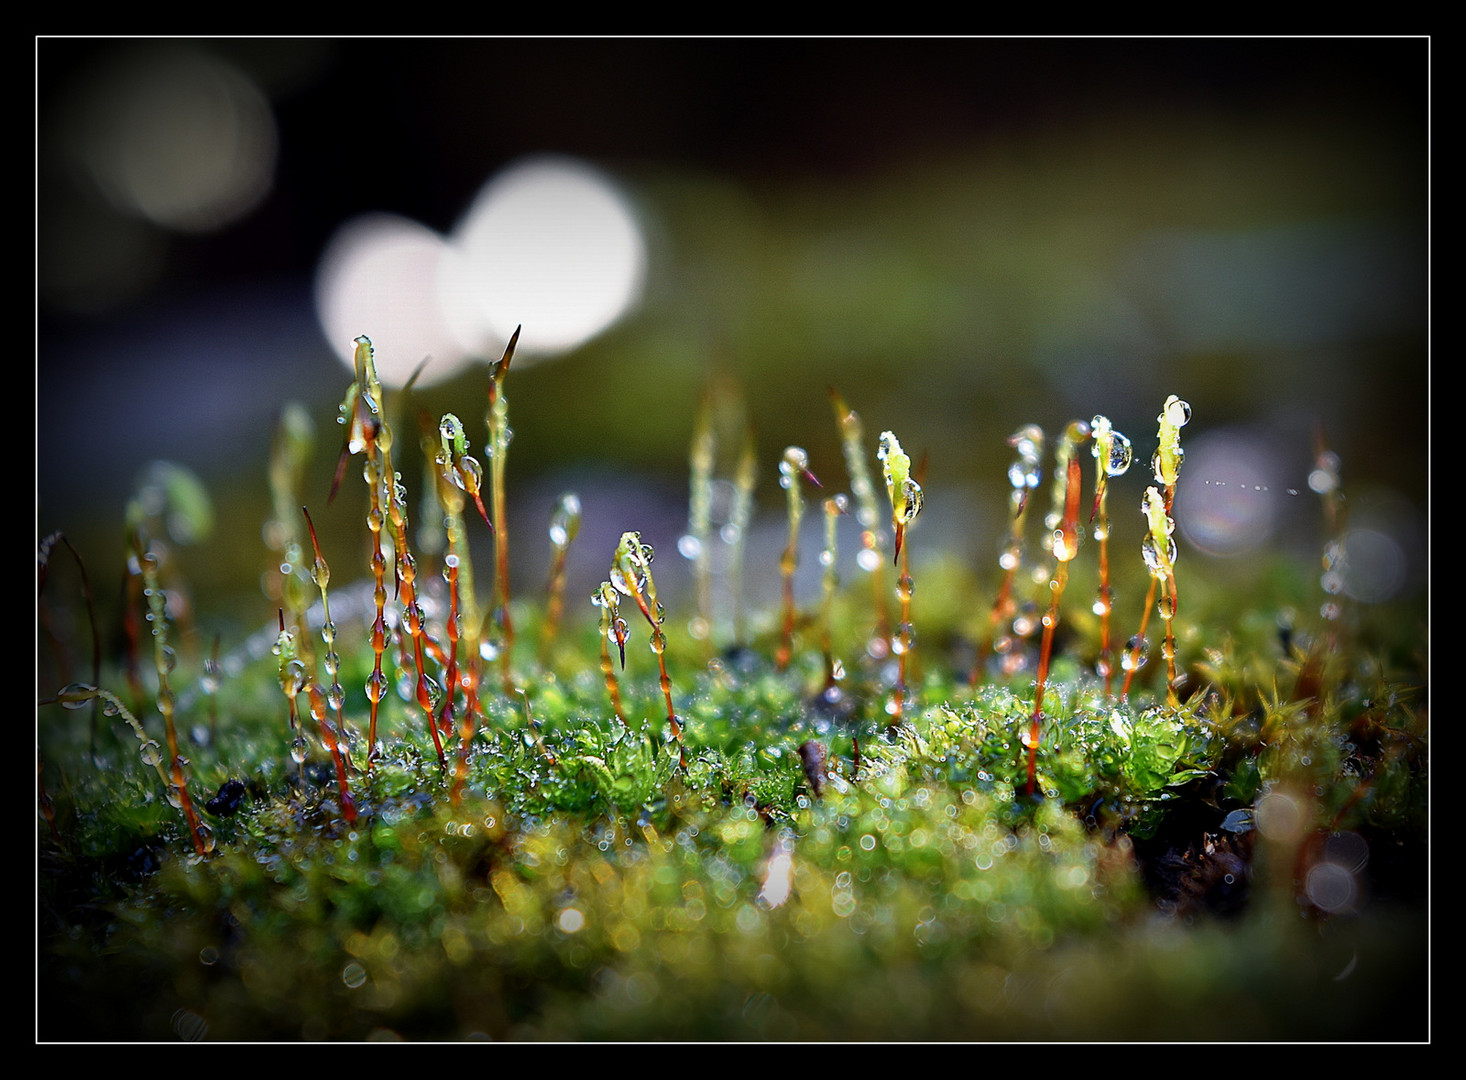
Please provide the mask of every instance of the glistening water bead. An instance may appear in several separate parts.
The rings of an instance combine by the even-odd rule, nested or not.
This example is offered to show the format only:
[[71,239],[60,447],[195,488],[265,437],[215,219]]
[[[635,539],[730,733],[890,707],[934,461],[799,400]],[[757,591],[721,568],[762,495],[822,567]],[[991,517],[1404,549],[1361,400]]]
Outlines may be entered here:
[[1147,639],[1136,635],[1128,641],[1122,657],[1122,668],[1128,672],[1135,671],[1142,667],[1148,659],[1149,643]]
[[1133,450],[1130,440],[1120,432],[1113,430],[1108,419],[1101,415],[1096,415],[1091,422],[1091,428],[1094,438],[1091,453],[1098,461],[1103,455],[1105,472],[1110,476],[1119,476],[1127,471],[1133,461]]

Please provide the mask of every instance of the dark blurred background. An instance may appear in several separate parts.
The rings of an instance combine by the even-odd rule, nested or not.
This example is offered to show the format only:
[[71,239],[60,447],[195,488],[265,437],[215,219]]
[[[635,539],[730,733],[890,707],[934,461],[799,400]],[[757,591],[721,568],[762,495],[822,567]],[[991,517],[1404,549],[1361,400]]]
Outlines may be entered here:
[[[316,423],[316,456],[305,494],[339,581],[366,574],[359,466],[330,510],[324,503],[341,438],[334,414],[352,376],[340,357],[363,332],[402,369],[434,355],[412,395],[389,402],[410,434],[417,414],[459,413],[483,457],[486,368],[518,321],[527,341],[571,303],[569,280],[628,244],[636,259],[606,320],[524,350],[506,385],[516,437],[509,458],[517,579],[543,582],[549,505],[560,490],[578,489],[587,506],[574,589],[599,578],[621,529],[642,528],[669,564],[686,519],[687,454],[696,403],[711,379],[738,388],[757,433],[767,546],[777,553],[782,525],[777,463],[785,444],[800,443],[829,489],[848,489],[827,390],[836,385],[864,419],[871,455],[883,428],[927,460],[923,547],[970,560],[988,587],[1006,522],[1008,435],[1029,421],[1056,435],[1069,420],[1104,413],[1135,442],[1137,465],[1115,484],[1116,542],[1135,541],[1160,404],[1173,392],[1193,405],[1182,486],[1204,531],[1183,544],[1239,572],[1260,549],[1291,545],[1316,558],[1321,511],[1307,484],[1319,438],[1338,454],[1361,552],[1382,565],[1355,583],[1362,599],[1401,598],[1424,581],[1428,446],[1428,39],[1409,39],[421,40],[38,40],[37,45],[37,531],[64,530],[104,581],[122,564],[122,509],[148,462],[167,459],[198,475],[213,492],[214,528],[180,557],[199,593],[249,625],[274,614],[257,583],[271,558],[261,539],[270,440],[285,400],[300,400]],[[396,334],[398,283],[357,309],[326,298],[335,247],[365,219],[416,243],[388,265],[467,248],[475,203],[498,180],[541,162],[601,183],[631,224],[615,244],[551,207],[549,232],[491,233],[471,342]],[[543,309],[513,291],[538,273],[568,283]],[[404,480],[421,490],[413,437],[398,436]],[[720,450],[719,474],[732,475],[734,427]]]

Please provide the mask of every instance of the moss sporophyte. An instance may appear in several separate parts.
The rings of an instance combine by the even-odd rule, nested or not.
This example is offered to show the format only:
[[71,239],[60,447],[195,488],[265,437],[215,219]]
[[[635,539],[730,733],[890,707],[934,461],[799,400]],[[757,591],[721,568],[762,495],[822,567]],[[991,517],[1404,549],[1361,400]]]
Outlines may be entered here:
[[[889,429],[869,446],[857,414],[830,390],[849,492],[821,494],[820,601],[802,614],[794,592],[810,454],[791,445],[779,463],[787,530],[778,562],[748,568],[783,584],[779,612],[745,616],[742,582],[758,472],[751,422],[737,415],[732,479],[718,481],[714,411],[737,400],[725,385],[709,391],[691,430],[688,530],[679,548],[692,564],[691,616],[670,623],[632,504],[592,602],[563,606],[567,553],[591,507],[567,491],[550,514],[544,598],[509,597],[506,376],[518,334],[488,374],[484,471],[457,413],[420,419],[427,459],[413,532],[386,399],[369,339],[356,339],[354,379],[339,411],[344,443],[330,493],[300,490],[314,442],[304,410],[286,407],[271,453],[258,633],[177,654],[208,599],[192,597],[171,526],[207,527],[210,496],[181,466],[155,467],[129,507],[120,636],[100,626],[87,569],[59,533],[39,543],[38,783],[43,1037],[448,1038],[1146,1037],[1177,1030],[1180,1009],[1219,1014],[1258,973],[1231,974],[1216,952],[1152,945],[1144,912],[1237,914],[1256,931],[1225,946],[1278,968],[1276,996],[1245,1014],[1239,1036],[1349,1037],[1375,1001],[1332,998],[1328,1015],[1299,1020],[1295,976],[1322,938],[1278,936],[1301,912],[1322,929],[1341,926],[1385,885],[1368,870],[1423,851],[1428,767],[1422,630],[1348,598],[1338,459],[1317,451],[1324,571],[1281,560],[1251,591],[1216,589],[1194,568],[1180,604],[1176,491],[1190,406],[1171,395],[1160,413],[1151,488],[1124,487],[1132,446],[1102,415],[1069,424],[1053,442],[1052,507],[1032,550],[1025,532],[1044,463],[1044,432],[1030,423],[1014,432],[1000,566],[976,571],[912,538],[927,480]],[[304,508],[322,494],[361,501],[364,582],[344,585],[322,553],[336,527]],[[1379,994],[1400,992],[1377,958],[1413,949],[1396,918],[1385,941],[1348,939]],[[1141,548],[1111,545],[1110,495],[1142,505]],[[1144,665],[1150,612],[1165,621],[1166,686],[1151,690]],[[492,596],[475,591],[472,528],[493,531]],[[1140,629],[1119,655],[1124,685],[1113,687],[1112,619],[1139,617]],[[840,530],[857,529],[853,579],[840,575]],[[361,457],[366,493],[341,484],[349,458]],[[511,605],[538,647],[518,655]],[[887,486],[884,512],[871,479],[871,452]],[[1123,587],[1143,580],[1151,592],[1137,609]],[[1092,439],[1093,493],[1085,493],[1084,444]],[[914,563],[932,600],[914,609]],[[1169,972],[1163,994],[1144,984],[1157,965]],[[1148,1004],[1122,1016],[1105,1004],[1129,998]]]

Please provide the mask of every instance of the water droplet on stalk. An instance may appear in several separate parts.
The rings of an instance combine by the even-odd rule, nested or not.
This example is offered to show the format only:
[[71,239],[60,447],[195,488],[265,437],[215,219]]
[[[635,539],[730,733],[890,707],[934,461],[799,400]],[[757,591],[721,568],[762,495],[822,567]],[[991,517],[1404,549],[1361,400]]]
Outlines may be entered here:
[[57,695],[58,702],[66,709],[73,710],[82,708],[90,701],[97,696],[97,688],[89,684],[75,683],[66,685]]
[[1122,657],[1122,669],[1127,672],[1136,671],[1147,663],[1149,646],[1148,640],[1137,635],[1129,639]]

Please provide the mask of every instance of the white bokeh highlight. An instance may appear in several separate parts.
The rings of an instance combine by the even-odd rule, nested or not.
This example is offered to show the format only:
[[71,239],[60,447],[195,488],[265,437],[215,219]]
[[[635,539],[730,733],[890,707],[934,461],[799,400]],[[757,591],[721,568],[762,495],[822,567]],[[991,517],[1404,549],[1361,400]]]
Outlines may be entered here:
[[316,300],[318,319],[333,350],[348,368],[353,366],[355,337],[364,334],[372,340],[380,378],[388,386],[401,387],[425,358],[429,361],[419,379],[425,385],[451,377],[470,359],[452,330],[440,293],[441,264],[449,248],[443,236],[407,218],[386,214],[372,214],[353,219],[336,231],[317,265]]
[[442,284],[462,343],[467,351],[490,352],[520,325],[523,329],[516,355],[550,355],[571,350],[605,330],[629,310],[640,296],[646,274],[646,245],[638,217],[626,197],[607,175],[585,163],[569,157],[548,156],[528,159],[503,171],[483,188],[455,230],[452,242],[454,254]]
[[345,223],[333,236],[317,267],[316,294],[318,318],[335,353],[350,367],[353,340],[362,333],[372,339],[383,383],[400,387],[425,357],[432,359],[418,379],[423,386],[449,378],[474,359],[494,360],[517,327],[523,327],[515,355],[522,362],[573,350],[613,325],[639,303],[646,277],[647,246],[641,221],[631,202],[610,177],[578,159],[544,155],[521,161],[489,180],[448,238],[407,219],[385,214],[370,214]]

